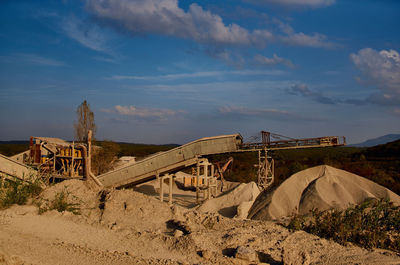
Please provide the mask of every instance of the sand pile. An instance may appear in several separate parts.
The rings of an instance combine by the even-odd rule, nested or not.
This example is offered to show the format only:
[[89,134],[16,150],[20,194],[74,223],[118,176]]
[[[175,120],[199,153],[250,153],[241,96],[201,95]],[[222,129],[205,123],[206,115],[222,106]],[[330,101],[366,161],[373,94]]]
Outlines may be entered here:
[[100,216],[99,201],[100,195],[99,190],[95,190],[89,187],[87,183],[83,181],[75,179],[76,180],[67,180],[57,184],[49,187],[43,191],[40,195],[39,200],[41,207],[48,207],[56,198],[60,198],[59,196],[63,194],[65,201],[79,208],[80,215],[75,216],[76,218],[80,218],[89,222],[98,222],[99,216]]
[[244,183],[241,184],[234,189],[230,191],[226,192],[215,198],[205,201],[198,209],[198,211],[206,213],[215,213],[217,212],[223,216],[231,218],[237,215],[238,217],[242,218],[246,216],[248,210],[255,199],[256,199],[260,192],[255,182],[251,182],[246,184]]
[[326,165],[322,165],[304,170],[293,175],[273,191],[265,191],[257,198],[249,212],[248,218],[262,220],[274,220],[294,214],[307,214],[314,208],[321,210],[326,210],[332,208],[341,209],[345,209],[352,205],[359,204],[369,198],[380,199],[385,198],[390,200],[396,205],[400,205],[400,197],[386,188],[364,178],[346,171],[334,168]]
[[[45,190],[40,196],[42,207],[46,207],[61,193],[65,194],[67,202],[76,205],[80,210],[80,215],[74,215],[70,214],[69,218],[74,221],[78,221],[82,220],[88,223],[100,223],[112,229],[127,229],[153,231],[159,230],[163,231],[166,227],[166,223],[169,219],[176,218],[179,211],[179,206],[170,207],[167,203],[162,203],[156,198],[147,196],[141,193],[131,190],[93,190],[88,187],[86,182],[79,180],[67,180],[50,187]],[[59,214],[53,211],[45,213],[45,215]]]
[[113,190],[106,196],[103,210],[101,218],[101,223],[104,224],[113,229],[123,229],[127,228],[139,231],[142,230],[148,231],[165,230],[167,221],[175,217],[180,211],[178,210],[179,206],[175,206],[171,207],[154,197],[150,197],[138,192],[131,190]]

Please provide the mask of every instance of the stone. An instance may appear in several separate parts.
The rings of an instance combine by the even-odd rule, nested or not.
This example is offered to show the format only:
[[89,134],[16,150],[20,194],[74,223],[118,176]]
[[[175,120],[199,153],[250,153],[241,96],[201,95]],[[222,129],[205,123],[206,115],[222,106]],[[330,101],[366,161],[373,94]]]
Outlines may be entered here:
[[175,229],[174,236],[176,238],[178,238],[182,236],[183,234],[183,232],[182,231],[177,229],[176,231]]
[[256,251],[249,247],[246,247],[240,246],[236,249],[235,258],[245,260],[251,262],[256,262],[258,261],[258,257]]

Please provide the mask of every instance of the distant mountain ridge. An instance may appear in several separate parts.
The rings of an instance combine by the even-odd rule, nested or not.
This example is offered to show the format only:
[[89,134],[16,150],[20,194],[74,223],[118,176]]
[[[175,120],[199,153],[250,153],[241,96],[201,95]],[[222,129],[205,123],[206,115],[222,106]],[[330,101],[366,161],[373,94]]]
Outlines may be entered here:
[[351,145],[349,146],[358,147],[370,147],[382,144],[385,144],[389,142],[395,141],[400,139],[400,134],[388,134],[383,136],[367,140],[363,142],[356,144]]

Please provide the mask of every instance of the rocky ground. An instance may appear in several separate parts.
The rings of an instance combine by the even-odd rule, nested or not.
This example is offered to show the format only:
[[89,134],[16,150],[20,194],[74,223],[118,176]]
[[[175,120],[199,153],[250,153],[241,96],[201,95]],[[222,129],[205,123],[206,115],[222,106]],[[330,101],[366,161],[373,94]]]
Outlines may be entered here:
[[[217,213],[206,213],[163,202],[152,196],[131,190],[111,190],[105,191],[89,188],[86,183],[76,180],[63,182],[46,189],[32,205],[16,206],[0,211],[0,264],[84,264],[261,264],[400,264],[400,255],[389,251],[377,249],[370,251],[351,245],[345,246],[302,232],[291,232],[276,223],[268,221],[243,220],[223,217]],[[75,215],[68,211],[61,213],[54,210],[45,212],[39,215],[37,204],[44,206],[62,191],[67,191],[69,201],[80,205],[80,215]]]

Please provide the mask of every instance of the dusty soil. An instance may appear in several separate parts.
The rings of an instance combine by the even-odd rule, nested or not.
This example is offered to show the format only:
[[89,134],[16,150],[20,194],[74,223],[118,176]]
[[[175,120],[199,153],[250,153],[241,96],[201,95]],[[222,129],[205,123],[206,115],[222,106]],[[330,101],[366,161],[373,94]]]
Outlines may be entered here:
[[242,220],[235,218],[227,218],[217,213],[202,213],[193,208],[185,208],[176,204],[170,205],[166,202],[161,202],[154,196],[149,196],[133,190],[114,190],[102,191],[89,188],[84,182],[76,180],[62,182],[49,188],[41,194],[41,200],[43,204],[53,199],[54,195],[62,191],[67,191],[69,202],[80,202],[81,214],[77,215],[67,212],[48,211],[40,215],[35,205],[16,206],[0,211],[0,264],[50,264],[180,264],[256,264],[260,263],[279,264],[400,264],[400,256],[393,252],[382,250],[368,251],[352,245],[345,246],[302,232],[293,233],[275,223],[268,221]]

